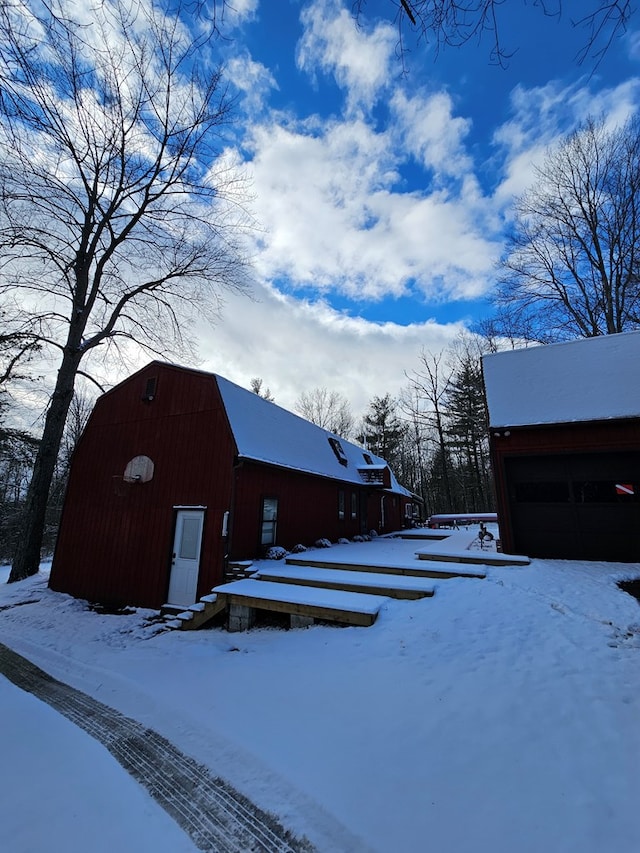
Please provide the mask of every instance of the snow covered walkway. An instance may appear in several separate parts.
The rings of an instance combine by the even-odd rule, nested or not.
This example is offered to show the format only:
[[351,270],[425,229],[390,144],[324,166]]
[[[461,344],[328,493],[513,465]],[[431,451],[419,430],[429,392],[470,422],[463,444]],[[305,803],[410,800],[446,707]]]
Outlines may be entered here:
[[104,745],[116,759],[149,793],[192,839],[198,849],[218,853],[245,853],[250,850],[268,853],[313,853],[313,845],[295,838],[280,825],[276,819],[259,809],[220,778],[213,777],[206,768],[182,753],[161,735],[68,685],[54,679],[25,658],[0,643],[0,672],[17,686],[41,699]]

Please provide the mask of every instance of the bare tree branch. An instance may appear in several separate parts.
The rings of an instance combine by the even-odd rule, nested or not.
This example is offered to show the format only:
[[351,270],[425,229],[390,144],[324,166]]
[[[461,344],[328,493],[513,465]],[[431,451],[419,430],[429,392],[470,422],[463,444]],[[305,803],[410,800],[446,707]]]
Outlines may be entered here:
[[640,213],[638,206],[640,187],[640,127],[636,118],[621,128],[609,131],[603,121],[590,120],[549,154],[543,166],[537,170],[536,184],[516,203],[514,224],[507,251],[502,261],[502,277],[496,295],[497,308],[508,311],[517,331],[520,318],[520,333],[543,341],[617,333],[638,327],[640,323]]
[[61,355],[27,503],[28,533],[15,559],[12,580],[38,570],[40,525],[77,374],[89,355],[101,347],[108,352],[121,341],[131,341],[156,353],[179,353],[189,342],[183,330],[188,318],[203,315],[216,318],[225,292],[247,289],[249,266],[242,239],[253,223],[245,208],[244,179],[225,158],[222,135],[233,111],[221,70],[212,63],[211,26],[192,27],[186,7],[149,0],[103,0],[93,8],[90,27],[74,20],[75,4],[66,0],[28,0],[23,4],[0,4],[0,301],[16,299],[44,323],[39,345],[52,345]]
[[[415,33],[416,37],[435,44],[436,53],[447,47],[460,47],[474,41],[480,43],[486,36],[490,41],[490,62],[505,67],[519,46],[504,47],[501,37],[501,9],[507,0],[390,0],[398,30],[398,51],[404,58],[406,30]],[[634,9],[630,0],[544,0],[536,0],[535,4],[543,15],[559,20],[567,9],[571,12],[575,7],[577,16],[571,19],[572,26],[585,31],[585,42],[577,57],[578,63],[582,63],[590,57],[598,64],[619,35],[625,32]],[[366,14],[367,0],[354,0],[352,5],[354,17],[359,21]]]

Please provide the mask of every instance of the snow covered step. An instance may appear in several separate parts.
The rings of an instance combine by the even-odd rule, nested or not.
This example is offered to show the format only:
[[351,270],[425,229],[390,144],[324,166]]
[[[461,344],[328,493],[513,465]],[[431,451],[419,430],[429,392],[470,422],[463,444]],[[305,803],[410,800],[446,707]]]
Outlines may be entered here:
[[204,596],[197,602],[185,609],[174,605],[165,604],[162,609],[165,617],[165,624],[172,628],[179,628],[183,630],[195,630],[210,620],[225,608],[225,601],[219,601],[217,594],[210,594]]
[[474,550],[450,550],[438,547],[430,547],[415,551],[420,561],[428,561],[453,562],[463,564],[472,564],[501,566],[514,565],[528,565],[531,559],[526,556],[505,554],[492,551]]
[[478,528],[466,528],[461,530],[450,530],[448,536],[441,541],[434,541],[428,545],[425,544],[424,549],[440,553],[447,553],[452,552],[457,553],[469,549],[472,544],[477,541],[478,533]]
[[398,538],[408,540],[420,540],[439,541],[447,539],[451,535],[451,531],[444,529],[433,529],[421,528],[423,529],[408,530],[394,535],[394,538]]
[[365,572],[356,572],[338,569],[316,568],[309,566],[290,566],[277,566],[260,569],[256,576],[260,580],[308,586],[367,593],[401,599],[416,599],[434,595],[434,588],[432,583],[424,578]]
[[316,559],[290,556],[285,558],[285,565],[305,566],[323,569],[345,570],[351,572],[367,572],[385,575],[403,575],[415,577],[429,578],[474,577],[483,578],[487,575],[481,567],[475,568],[469,565],[458,566],[451,562],[426,565],[417,559],[402,561],[394,561],[393,565],[386,565],[382,563],[334,560],[329,557],[321,559]]
[[260,609],[286,613],[296,616],[316,618],[351,625],[368,626],[374,623],[381,606],[390,599],[381,596],[368,594],[251,579],[245,579],[218,586],[214,590],[220,598],[226,600],[228,606],[239,605],[252,609]]

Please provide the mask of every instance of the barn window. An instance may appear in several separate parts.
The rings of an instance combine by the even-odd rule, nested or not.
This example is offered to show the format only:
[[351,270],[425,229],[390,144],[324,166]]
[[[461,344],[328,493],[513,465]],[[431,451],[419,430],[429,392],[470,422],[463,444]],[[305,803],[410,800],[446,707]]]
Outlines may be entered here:
[[351,496],[351,519],[354,520],[357,518],[357,506],[358,502],[357,497],[357,493],[352,491]]
[[157,377],[151,377],[146,380],[145,390],[142,399],[145,402],[151,402],[155,398],[157,386]]
[[365,453],[363,451],[363,456],[364,460],[367,465],[373,465],[373,461],[371,456],[369,455],[371,454]]
[[331,447],[341,465],[348,466],[348,460],[344,450],[339,440],[333,437],[329,437],[328,440]]
[[272,545],[276,543],[278,505],[278,498],[267,497],[263,499],[262,506],[261,537],[261,544],[264,546]]
[[338,490],[338,517],[341,522],[345,519],[345,494],[344,490]]

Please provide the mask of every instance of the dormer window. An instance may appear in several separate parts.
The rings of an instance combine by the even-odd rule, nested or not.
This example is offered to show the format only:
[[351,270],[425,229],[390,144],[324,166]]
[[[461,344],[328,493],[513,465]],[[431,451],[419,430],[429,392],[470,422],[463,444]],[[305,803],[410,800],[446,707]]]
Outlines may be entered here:
[[328,440],[330,445],[340,464],[346,466],[348,465],[348,460],[343,448],[339,440],[333,437],[329,437]]
[[369,455],[371,454],[365,453],[363,451],[363,458],[367,465],[373,465],[373,461],[371,456]]

